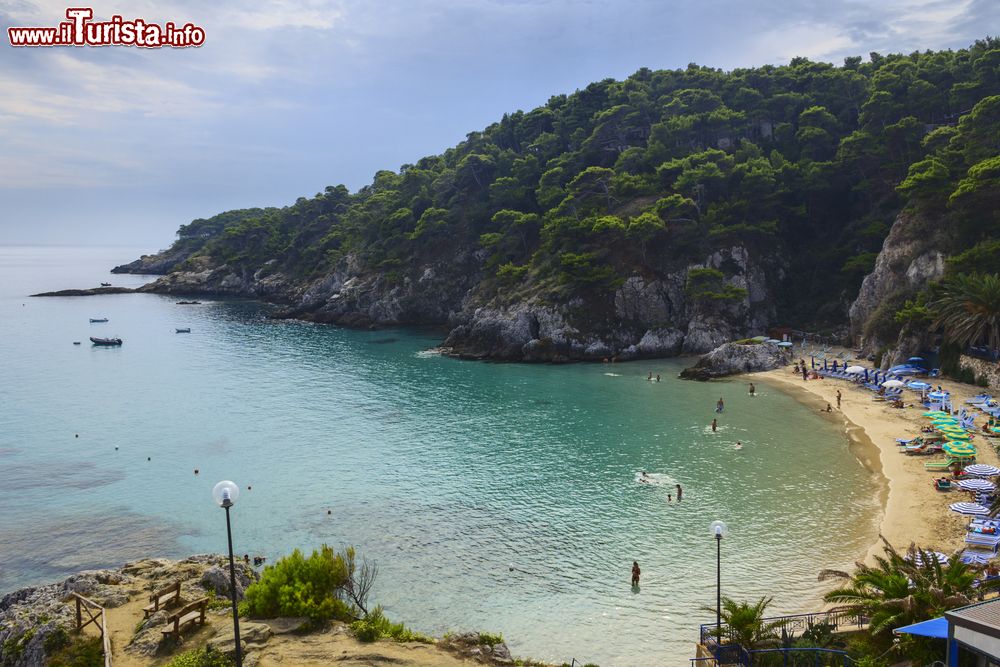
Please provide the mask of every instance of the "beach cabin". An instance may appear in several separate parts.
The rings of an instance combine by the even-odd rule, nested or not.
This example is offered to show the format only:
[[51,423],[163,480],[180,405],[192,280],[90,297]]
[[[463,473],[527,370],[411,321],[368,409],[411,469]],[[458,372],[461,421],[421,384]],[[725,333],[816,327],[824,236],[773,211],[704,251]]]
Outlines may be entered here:
[[967,651],[978,658],[978,667],[1000,667],[1000,599],[994,599],[989,601],[960,608],[944,613],[949,627],[949,667],[957,667],[959,651]]
[[[948,667],[958,667],[961,656],[963,664],[974,664],[978,667],[1000,667],[1000,598],[959,608],[946,612],[944,616],[893,630],[897,634],[910,634],[947,640],[946,658]],[[975,662],[966,662],[971,657]]]

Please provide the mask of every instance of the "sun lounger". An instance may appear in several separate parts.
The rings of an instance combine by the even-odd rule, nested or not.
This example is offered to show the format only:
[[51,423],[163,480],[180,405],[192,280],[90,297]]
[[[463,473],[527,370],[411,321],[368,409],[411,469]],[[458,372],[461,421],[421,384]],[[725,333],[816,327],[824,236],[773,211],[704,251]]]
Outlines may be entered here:
[[966,544],[969,544],[981,547],[985,547],[991,549],[995,552],[1000,544],[1000,535],[991,535],[971,533],[967,533],[964,540]]

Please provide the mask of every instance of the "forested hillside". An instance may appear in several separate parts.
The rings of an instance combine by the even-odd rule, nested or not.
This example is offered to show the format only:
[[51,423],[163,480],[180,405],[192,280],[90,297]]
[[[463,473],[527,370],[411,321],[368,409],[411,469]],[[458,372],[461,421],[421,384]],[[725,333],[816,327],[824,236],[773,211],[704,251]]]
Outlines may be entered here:
[[[810,329],[841,327],[894,222],[902,212],[935,231],[934,239],[954,270],[1000,270],[1000,40],[985,39],[965,50],[848,58],[841,67],[797,58],[787,65],[725,71],[693,65],[681,70],[640,70],[624,81],[604,80],[569,95],[557,95],[536,110],[512,112],[443,153],[376,174],[372,184],[353,194],[340,185],[284,208],[233,211],[182,226],[174,252],[187,259],[158,289],[217,292],[223,276],[240,291],[291,303],[295,315],[354,324],[432,322],[460,328],[450,337],[461,348],[463,339],[485,356],[518,357],[520,353],[494,342],[525,316],[528,340],[564,342],[561,351],[592,349],[590,356],[623,351],[651,332],[677,331],[691,350],[713,342],[690,329],[728,322],[727,335],[775,323]],[[892,339],[902,322],[883,307],[882,341]],[[480,307],[504,321],[476,334]],[[892,297],[899,308],[923,287],[916,284]],[[424,307],[438,290],[441,308]],[[545,336],[546,323],[563,334]]]

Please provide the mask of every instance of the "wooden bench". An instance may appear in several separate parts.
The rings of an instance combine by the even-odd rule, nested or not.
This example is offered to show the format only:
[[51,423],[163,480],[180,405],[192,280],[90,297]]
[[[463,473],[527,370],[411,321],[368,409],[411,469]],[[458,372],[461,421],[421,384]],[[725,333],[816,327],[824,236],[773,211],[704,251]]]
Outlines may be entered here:
[[161,609],[167,608],[181,602],[180,587],[180,581],[153,593],[150,597],[150,604],[143,608],[144,617],[147,618]]
[[162,634],[171,636],[176,640],[180,639],[181,630],[190,624],[197,623],[204,625],[206,618],[206,611],[208,602],[208,598],[201,598],[185,605],[175,613],[168,617],[168,623],[162,630]]

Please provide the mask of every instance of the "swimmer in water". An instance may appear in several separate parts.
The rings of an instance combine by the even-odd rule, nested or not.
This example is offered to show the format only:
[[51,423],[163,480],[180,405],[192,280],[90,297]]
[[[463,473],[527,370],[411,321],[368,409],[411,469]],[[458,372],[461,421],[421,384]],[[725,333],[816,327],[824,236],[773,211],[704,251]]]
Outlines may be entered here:
[[647,378],[647,381],[652,381],[653,377],[653,375],[651,371],[650,371]]
[[721,396],[717,403],[716,412],[721,414],[724,410],[724,402],[722,397]]
[[741,450],[743,447],[740,441],[737,441],[736,445],[735,445],[734,449]]
[[756,391],[754,383],[750,383],[749,386],[749,394],[750,396],[754,396],[756,395]]
[[655,381],[658,382],[662,381],[661,380],[661,377],[659,373],[658,375],[657,373]]
[[633,564],[631,574],[631,581],[633,587],[638,587],[640,578],[641,571],[638,562],[633,560]]
[[716,432],[717,430],[717,419],[713,419],[713,420],[711,424],[711,428],[712,432]]

